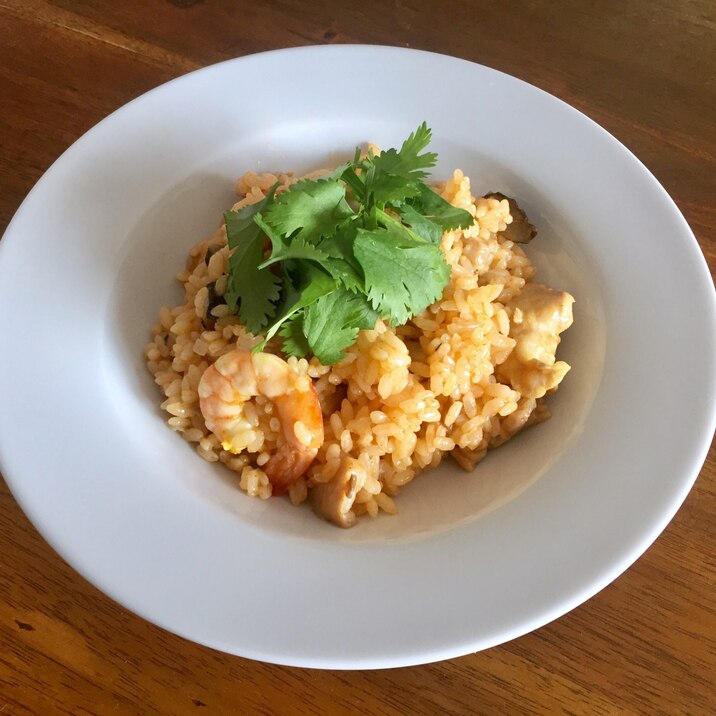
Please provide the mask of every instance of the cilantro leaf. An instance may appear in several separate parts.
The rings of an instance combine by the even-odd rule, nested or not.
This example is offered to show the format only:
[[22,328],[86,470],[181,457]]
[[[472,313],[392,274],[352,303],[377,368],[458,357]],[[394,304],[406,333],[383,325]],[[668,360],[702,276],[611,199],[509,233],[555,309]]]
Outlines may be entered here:
[[376,156],[371,154],[361,165],[364,176],[364,194],[366,203],[381,206],[419,195],[419,185],[428,174],[425,170],[435,165],[437,158],[435,153],[428,152],[420,154],[430,141],[431,133],[424,121],[404,142],[400,150],[389,149]]
[[469,228],[474,222],[474,218],[467,210],[458,208],[453,206],[427,185],[421,183],[418,187],[418,197],[408,202],[425,218],[437,224],[443,232],[459,228],[464,229]]
[[343,175],[347,170],[353,166],[355,160],[351,161],[348,161],[342,164],[337,165],[335,168],[330,171],[320,175],[317,179],[324,180],[332,180],[341,179]]
[[425,241],[424,237],[414,231],[411,227],[407,226],[398,219],[391,215],[380,209],[374,209],[374,213],[376,221],[374,226],[369,227],[372,229],[378,228],[378,225],[382,225],[393,232],[396,239],[400,236],[402,241],[407,241],[408,245],[416,244],[421,244]]
[[271,241],[273,247],[271,256],[260,264],[259,268],[263,268],[280,261],[302,259],[322,263],[327,258],[327,254],[322,251],[314,245],[308,242],[299,235],[289,243],[284,242],[269,225],[264,222],[261,214],[257,214],[254,218],[255,223],[265,232]]
[[249,242],[236,248],[229,259],[230,282],[228,282],[225,297],[229,306],[235,311],[238,301],[238,315],[251,333],[258,334],[265,328],[267,321],[275,314],[275,303],[280,295],[280,279],[268,269],[257,269],[263,254],[263,238],[259,236]]
[[[252,333],[265,332],[265,340],[253,350],[261,350],[278,333],[283,340],[284,353],[300,357],[312,352],[324,365],[339,361],[362,328],[373,328],[379,315],[397,326],[439,298],[451,275],[439,247],[443,231],[470,226],[474,220],[468,212],[451,206],[423,182],[437,158],[434,153],[425,151],[432,134],[424,122],[400,147],[362,158],[358,148],[351,162],[347,162],[321,178],[301,180],[276,197],[274,185],[264,201],[225,216],[230,249],[227,301]],[[267,237],[271,245],[271,253],[265,257]]]
[[329,293],[335,289],[337,285],[336,281],[319,268],[310,263],[300,266],[298,286],[294,285],[288,277],[285,278],[284,299],[278,316],[268,328],[264,341],[253,349],[256,351],[262,350],[266,344],[276,333],[284,323],[288,320],[298,311],[308,306],[324,295]]
[[426,169],[433,167],[437,160],[437,154],[428,151],[422,155],[418,153],[427,147],[431,139],[431,131],[424,121],[403,143],[400,150],[390,149],[383,151],[380,155],[373,157],[372,162],[378,171],[409,180],[423,180],[427,175]]
[[425,240],[438,245],[442,239],[442,232],[459,228],[469,228],[474,222],[474,218],[468,211],[453,206],[425,184],[421,183],[418,187],[418,195],[395,207],[404,223],[410,226],[413,231]]
[[381,206],[398,202],[417,195],[418,193],[417,183],[406,181],[405,178],[384,173],[375,172],[370,183],[366,179],[366,190],[369,194],[369,202]]
[[263,237],[260,230],[253,221],[255,215],[272,199],[275,189],[275,185],[262,201],[247,206],[237,212],[229,211],[224,214],[228,245],[232,250],[228,263],[227,289],[224,296],[227,303],[233,311],[237,311],[241,320],[252,333],[260,333],[275,311],[275,304],[280,294],[280,279],[269,270],[257,268],[263,257]]
[[280,327],[279,334],[283,339],[282,346],[283,352],[287,355],[299,358],[306,356],[310,351],[310,347],[304,333],[304,327],[303,312],[296,312]]
[[443,231],[439,225],[424,216],[414,208],[411,204],[406,203],[396,209],[404,223],[408,225],[415,233],[430,244],[439,245],[442,238]]
[[337,257],[329,257],[321,263],[327,271],[348,290],[354,292],[359,291],[364,292],[363,278],[359,271],[349,262]]
[[233,211],[225,212],[224,217],[226,225],[228,246],[232,249],[258,235],[259,231],[254,224],[254,217],[262,211],[274,198],[278,182],[276,182],[269,190],[267,194],[262,200],[245,206],[237,211]]
[[364,286],[361,268],[353,252],[353,244],[355,240],[357,228],[354,221],[348,221],[338,228],[337,233],[333,236],[322,240],[318,246],[328,257],[321,264],[350,291],[359,291],[364,292]]
[[[335,236],[324,239],[316,246],[299,237],[294,238],[290,243],[284,242],[269,225],[264,222],[260,214],[253,217],[258,226],[264,230],[272,241],[274,247],[271,256],[259,265],[260,269],[280,261],[291,261],[302,260],[311,261],[320,265],[332,276],[343,283],[349,290],[357,290],[362,288],[362,276],[357,263],[350,247],[352,240],[349,235],[349,230],[340,231]],[[351,236],[355,236],[354,228]]]
[[297,232],[296,236],[310,242],[332,234],[343,220],[354,213],[345,198],[345,185],[338,179],[304,179],[292,185],[289,190],[277,196],[264,212],[263,219],[281,235],[290,236]]
[[410,242],[403,233],[393,228],[380,228],[373,231],[359,229],[354,247],[355,255],[363,268],[367,295],[374,309],[393,325],[400,325],[438,299],[450,277],[450,268],[446,263],[438,246],[425,243]]
[[323,365],[329,365],[340,361],[344,356],[344,350],[355,342],[358,332],[362,328],[374,328],[377,316],[364,295],[351,293],[341,286],[334,291],[321,297],[306,309],[303,320],[303,330],[307,341],[313,353]]
[[282,235],[272,227],[264,221],[262,213],[260,211],[255,213],[252,219],[258,230],[264,234],[270,240],[272,248],[272,255],[285,251],[288,247],[288,243],[284,239]]
[[366,202],[365,185],[364,180],[356,174],[356,170],[360,165],[359,157],[360,153],[359,148],[356,151],[357,156],[353,164],[343,171],[341,177],[348,187],[354,192],[355,198],[364,203]]

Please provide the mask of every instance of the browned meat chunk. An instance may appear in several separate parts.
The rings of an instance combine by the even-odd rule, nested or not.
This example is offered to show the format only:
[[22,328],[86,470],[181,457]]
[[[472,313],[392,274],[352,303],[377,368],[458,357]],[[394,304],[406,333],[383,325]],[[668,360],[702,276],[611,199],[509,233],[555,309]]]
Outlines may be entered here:
[[350,527],[355,523],[356,517],[352,509],[356,498],[366,481],[366,472],[364,467],[358,460],[345,456],[335,476],[328,482],[324,484],[317,484],[310,493],[312,507],[315,513],[338,526],[346,528]]
[[522,244],[527,243],[533,239],[537,233],[536,228],[529,222],[525,213],[518,205],[516,200],[505,195],[499,192],[494,192],[486,195],[486,198],[493,198],[499,200],[507,200],[509,204],[509,209],[513,220],[504,231],[500,232],[503,237],[513,242]]

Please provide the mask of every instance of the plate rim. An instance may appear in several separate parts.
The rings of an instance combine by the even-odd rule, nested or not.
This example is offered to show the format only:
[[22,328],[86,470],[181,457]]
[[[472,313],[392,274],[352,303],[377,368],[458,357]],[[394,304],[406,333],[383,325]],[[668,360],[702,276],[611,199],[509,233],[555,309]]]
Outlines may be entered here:
[[[712,400],[710,422],[704,424],[700,451],[689,458],[692,468],[687,478],[682,481],[679,495],[640,541],[595,582],[567,601],[560,601],[552,611],[534,618],[529,625],[521,624],[501,638],[486,643],[467,637],[465,642],[431,654],[417,653],[410,657],[375,657],[374,662],[364,660],[356,664],[354,659],[346,658],[344,665],[331,660],[326,664],[317,659],[277,658],[277,654],[265,655],[239,654],[248,657],[283,665],[338,669],[383,668],[421,664],[462,655],[494,646],[527,633],[556,619],[590,598],[614,580],[641,556],[665,528],[683,503],[700,472],[709,450],[712,435],[716,426],[716,405]],[[179,83],[204,72],[215,71],[219,67],[265,56],[308,54],[319,52],[340,54],[346,51],[413,53],[438,57],[483,68],[506,78],[542,95],[581,117],[619,146],[620,150],[637,163],[683,226],[684,234],[700,257],[701,279],[710,279],[710,271],[697,240],[678,207],[666,190],[643,163],[619,140],[584,113],[553,95],[519,78],[471,61],[434,52],[389,46],[388,45],[313,45],[272,50],[229,59],[183,74],[147,91],[115,110],[74,141],[48,168],[28,193],[9,222],[0,245],[0,274],[4,264],[5,247],[13,236],[25,210],[37,188],[52,180],[56,168],[70,152],[80,151],[83,140],[137,103],[175,83]],[[65,553],[58,537],[37,526],[41,520],[33,507],[19,496],[21,491],[13,488],[22,478],[10,464],[4,448],[0,453],[0,468],[14,497],[34,526],[60,557],[92,584],[97,584],[96,578],[86,574]],[[138,608],[126,606],[131,611],[171,632],[206,646],[238,654],[235,649],[187,634]],[[119,604],[126,605],[128,600],[115,594],[103,584],[101,591]],[[712,320],[716,312],[716,299],[712,290],[710,308]]]

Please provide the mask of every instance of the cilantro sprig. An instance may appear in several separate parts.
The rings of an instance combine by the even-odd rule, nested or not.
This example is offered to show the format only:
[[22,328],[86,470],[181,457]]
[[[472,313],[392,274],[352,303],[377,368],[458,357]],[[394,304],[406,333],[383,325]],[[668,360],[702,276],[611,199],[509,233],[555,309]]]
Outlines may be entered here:
[[276,196],[275,185],[262,201],[224,215],[230,254],[225,300],[252,334],[266,336],[255,350],[260,350],[277,334],[281,337],[285,353],[299,357],[312,353],[326,366],[342,359],[345,349],[355,342],[359,329],[372,328],[379,317],[396,326],[404,323],[439,298],[451,275],[439,246],[443,231],[469,227],[474,221],[469,212],[453,207],[425,183],[429,169],[436,164],[437,154],[424,151],[431,140],[431,130],[423,123],[397,148],[362,157],[358,149],[352,161],[317,179],[303,179]]

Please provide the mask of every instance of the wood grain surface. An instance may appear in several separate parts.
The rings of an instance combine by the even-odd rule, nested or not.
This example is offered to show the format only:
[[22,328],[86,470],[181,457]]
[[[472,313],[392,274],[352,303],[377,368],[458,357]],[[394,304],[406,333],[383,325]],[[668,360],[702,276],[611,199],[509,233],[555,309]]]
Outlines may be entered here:
[[[347,2],[192,0],[0,0],[0,231],[46,168],[80,135],[113,110],[152,87],[188,71],[216,61],[273,48],[321,43],[372,43],[428,49],[476,61],[520,77],[560,97],[595,119],[641,158],[679,205],[694,231],[713,271],[716,263],[716,8],[713,0],[504,1],[414,0]],[[712,449],[697,483],[672,523],[643,557],[611,586],[555,623],[495,649],[434,665],[382,671],[336,672],[277,667],[231,657],[188,642],[151,625],[109,600],[67,566],[34,530],[3,483],[0,492],[0,714],[350,714],[475,714],[537,713],[704,714],[716,712],[716,452]]]

